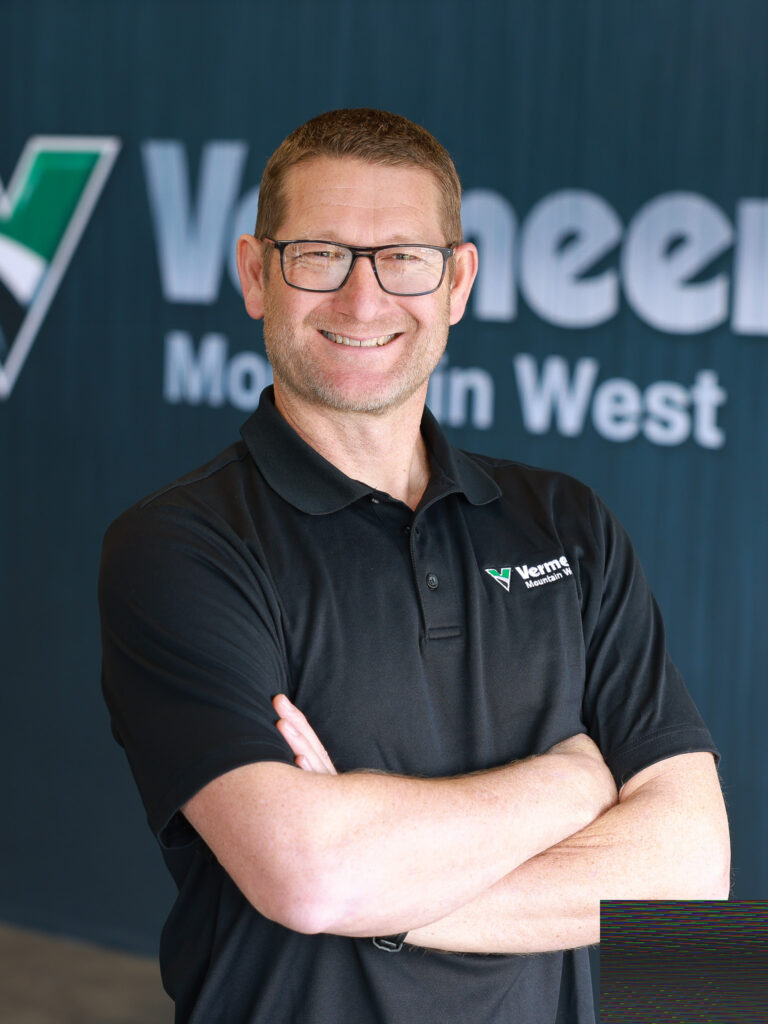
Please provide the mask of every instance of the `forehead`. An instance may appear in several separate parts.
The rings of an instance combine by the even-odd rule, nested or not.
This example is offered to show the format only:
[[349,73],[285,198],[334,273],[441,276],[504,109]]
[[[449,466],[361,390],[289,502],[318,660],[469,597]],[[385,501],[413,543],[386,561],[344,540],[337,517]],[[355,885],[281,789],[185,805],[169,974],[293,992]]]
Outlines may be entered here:
[[446,244],[441,227],[440,191],[435,177],[426,169],[410,165],[384,166],[350,158],[317,157],[303,162],[289,169],[284,180],[285,214],[279,232],[281,238],[318,238],[364,245],[386,244],[391,241],[417,241],[435,244]]

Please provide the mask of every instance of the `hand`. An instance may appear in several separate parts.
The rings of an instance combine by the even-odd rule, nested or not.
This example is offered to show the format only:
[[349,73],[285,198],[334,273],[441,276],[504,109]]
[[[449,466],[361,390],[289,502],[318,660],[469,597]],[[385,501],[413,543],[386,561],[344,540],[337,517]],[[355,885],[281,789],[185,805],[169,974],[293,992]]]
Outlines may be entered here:
[[304,770],[320,774],[337,774],[330,757],[303,713],[283,694],[279,694],[272,701],[274,709],[280,717],[275,726],[293,751],[296,765]]

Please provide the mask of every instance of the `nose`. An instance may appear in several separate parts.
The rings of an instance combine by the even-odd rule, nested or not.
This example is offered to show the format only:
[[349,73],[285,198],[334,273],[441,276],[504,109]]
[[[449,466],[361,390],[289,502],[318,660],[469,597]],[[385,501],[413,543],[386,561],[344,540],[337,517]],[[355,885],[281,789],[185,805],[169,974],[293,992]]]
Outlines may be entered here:
[[345,283],[337,292],[333,293],[337,306],[349,312],[359,319],[366,319],[377,312],[386,301],[387,295],[381,288],[375,275],[372,256],[356,255],[349,277]]

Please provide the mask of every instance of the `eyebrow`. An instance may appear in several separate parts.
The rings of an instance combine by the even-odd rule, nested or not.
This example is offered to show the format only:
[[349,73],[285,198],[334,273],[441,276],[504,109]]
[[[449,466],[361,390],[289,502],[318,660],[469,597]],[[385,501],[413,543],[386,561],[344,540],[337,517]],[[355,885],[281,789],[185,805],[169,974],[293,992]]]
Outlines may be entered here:
[[[342,237],[335,231],[328,231],[316,233],[303,232],[293,235],[293,240],[326,241],[341,245],[355,245]],[[416,239],[412,236],[399,233],[391,236],[385,241],[378,241],[373,248],[390,245],[400,245],[407,244],[444,246],[443,241],[427,241],[422,238]]]

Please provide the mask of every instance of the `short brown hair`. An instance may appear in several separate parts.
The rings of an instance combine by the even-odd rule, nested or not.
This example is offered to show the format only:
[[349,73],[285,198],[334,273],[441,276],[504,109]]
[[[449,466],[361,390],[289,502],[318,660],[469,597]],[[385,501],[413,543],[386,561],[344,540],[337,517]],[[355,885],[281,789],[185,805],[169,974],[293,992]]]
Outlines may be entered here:
[[427,130],[400,115],[370,108],[335,110],[318,115],[293,131],[271,156],[265,168],[260,186],[257,221],[254,232],[256,238],[273,237],[285,215],[285,198],[282,187],[286,172],[292,167],[306,160],[321,156],[356,158],[370,163],[384,165],[414,165],[430,171],[435,177],[442,196],[442,222],[446,244],[454,245],[462,242],[461,213],[461,185],[453,162],[447,151]]

